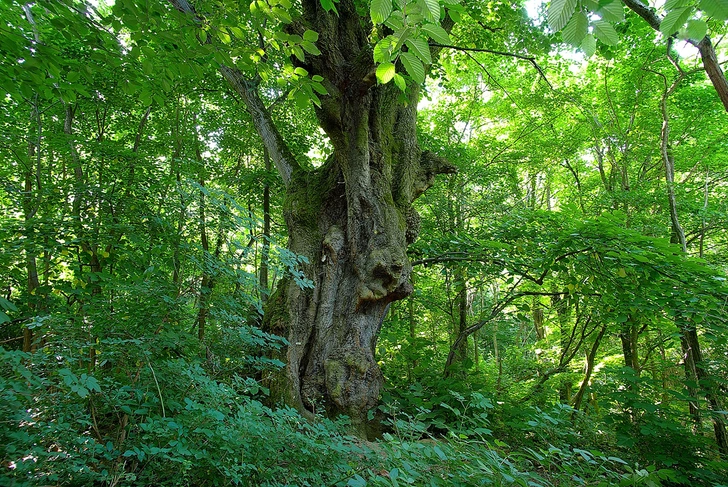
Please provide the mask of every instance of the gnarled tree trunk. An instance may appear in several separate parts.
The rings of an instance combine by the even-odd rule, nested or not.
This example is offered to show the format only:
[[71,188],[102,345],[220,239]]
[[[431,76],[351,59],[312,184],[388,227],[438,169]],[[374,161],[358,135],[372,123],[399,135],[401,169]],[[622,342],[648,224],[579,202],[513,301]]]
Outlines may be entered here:
[[[285,143],[258,94],[256,84],[235,67],[221,67],[221,72],[242,99],[286,187],[284,215],[289,234],[289,249],[309,260],[301,268],[314,287],[302,288],[291,279],[282,281],[267,303],[267,328],[289,338],[285,370],[271,382],[271,393],[308,415],[322,411],[330,415],[347,414],[360,434],[364,434],[368,410],[376,406],[383,378],[374,356],[375,345],[388,304],[411,294],[410,271],[406,248],[418,235],[419,218],[411,203],[433,183],[436,174],[454,172],[454,168],[441,158],[420,150],[415,133],[419,87],[410,83],[405,99],[395,84],[377,85],[370,40],[372,27],[368,17],[360,15],[353,0],[340,0],[336,5],[337,13],[324,11],[318,0],[302,0],[302,18],[289,26],[292,33],[311,29],[319,33],[317,45],[322,55],[308,57],[303,65],[310,74],[323,76],[328,95],[321,97],[321,106],[316,111],[317,119],[333,145],[333,154],[322,167],[314,170],[302,169]],[[178,9],[202,19],[187,0],[171,0]]]
[[343,0],[337,4],[338,16],[324,11],[317,0],[303,1],[305,27],[318,31],[321,56],[310,58],[306,69],[325,78],[329,95],[322,98],[322,107],[316,112],[321,126],[330,138],[335,152],[322,167],[308,172],[294,166],[287,188],[284,214],[290,237],[289,249],[308,258],[305,274],[314,284],[313,289],[302,289],[293,281],[282,284],[272,305],[282,307],[284,312],[269,316],[271,328],[289,338],[284,380],[277,384],[278,391],[287,401],[304,411],[349,415],[358,432],[363,433],[368,411],[377,404],[383,378],[374,356],[376,341],[388,304],[409,295],[411,266],[406,254],[407,245],[416,238],[419,230],[419,217],[411,206],[413,201],[433,183],[435,174],[454,171],[451,165],[430,153],[422,153],[416,139],[416,111],[419,91],[417,86],[409,85],[406,104],[401,101],[402,94],[394,84],[375,85],[368,30],[353,1]]

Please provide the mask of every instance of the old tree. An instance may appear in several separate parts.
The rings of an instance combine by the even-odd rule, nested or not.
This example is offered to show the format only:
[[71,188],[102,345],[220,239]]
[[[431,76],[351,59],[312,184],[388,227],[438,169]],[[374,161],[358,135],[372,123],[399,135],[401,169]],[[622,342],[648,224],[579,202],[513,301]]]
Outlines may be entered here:
[[[317,121],[329,139],[334,151],[320,168],[306,168],[297,161],[265,106],[259,92],[260,75],[222,62],[219,70],[242,100],[286,188],[284,215],[289,235],[289,249],[304,258],[303,270],[309,282],[308,287],[291,279],[282,282],[269,302],[266,321],[272,331],[289,339],[284,372],[270,384],[274,395],[306,414],[325,410],[329,415],[347,414],[357,429],[363,429],[369,410],[377,405],[382,376],[373,354],[378,334],[389,304],[412,293],[407,246],[417,238],[420,218],[412,206],[413,201],[431,186],[438,174],[455,172],[453,166],[433,153],[421,151],[417,140],[416,123],[419,83],[394,73],[398,46],[388,38],[377,46],[390,52],[378,73],[371,39],[378,34],[367,9],[354,0],[343,0],[334,5],[316,0],[305,0],[289,20],[285,1],[272,8],[262,2],[253,3],[253,11],[265,10],[271,20],[283,18],[283,28],[274,35],[293,44],[292,51],[297,73],[308,74],[321,99],[308,90],[315,100]],[[438,2],[415,2],[405,5],[398,24],[379,25],[380,30],[424,28],[445,39],[449,22]],[[401,39],[411,50],[402,58],[415,80],[424,77],[425,63],[434,53],[425,38],[412,35]],[[181,0],[175,0],[173,5],[195,25],[210,25],[204,6]],[[265,56],[265,30],[261,23],[258,30],[261,55]],[[391,1],[384,13],[389,17],[392,11]],[[312,55],[304,55],[298,43]],[[299,87],[300,93],[306,93],[306,85]],[[395,83],[380,83],[396,77]]]
[[[369,2],[353,0],[302,0],[300,5],[281,0],[248,4],[171,0],[191,53],[202,51],[209,55],[242,101],[286,188],[284,216],[289,236],[289,249],[303,258],[303,272],[310,285],[302,286],[300,280],[282,281],[268,304],[266,322],[269,330],[289,339],[284,371],[270,383],[273,395],[308,415],[325,410],[328,415],[346,414],[363,433],[368,412],[377,404],[382,377],[374,357],[375,343],[389,304],[412,293],[407,246],[417,238],[420,218],[411,204],[432,185],[437,175],[456,171],[452,165],[437,155],[419,148],[416,129],[417,103],[428,68],[441,47],[453,47],[448,33],[463,11],[478,20],[475,5],[464,8],[451,0],[376,0]],[[266,82],[276,77],[288,96],[303,104],[313,102],[318,123],[328,137],[333,151],[324,164],[315,169],[299,162],[287,144],[264,101],[271,91]],[[587,2],[564,0],[549,3],[548,24],[553,31],[563,30],[562,38],[592,56],[598,44],[614,45],[618,38],[612,23],[625,19],[621,2]],[[681,19],[647,17],[639,2],[624,2],[664,35],[669,47],[675,35],[702,40],[701,55],[718,93],[722,95],[725,78],[717,65],[704,20],[688,20],[697,10],[673,6]],[[706,0],[698,8],[718,19],[725,17],[723,9]],[[485,32],[489,27],[477,20],[478,28]],[[535,63],[533,57],[514,55]]]

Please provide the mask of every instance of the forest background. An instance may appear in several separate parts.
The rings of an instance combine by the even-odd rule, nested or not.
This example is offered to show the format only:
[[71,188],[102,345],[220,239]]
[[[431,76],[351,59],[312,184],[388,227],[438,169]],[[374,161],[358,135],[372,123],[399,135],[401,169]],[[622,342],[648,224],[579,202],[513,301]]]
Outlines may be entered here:
[[[2,88],[0,148],[0,485],[524,485],[728,485],[726,309],[728,102],[725,80],[727,1],[673,0],[649,7],[636,0],[481,1],[383,0],[156,1],[158,0],[0,2],[0,84]],[[297,302],[317,315],[349,305],[335,338],[316,339],[323,325],[314,318],[306,329],[307,351],[298,353]],[[361,105],[382,98],[364,132],[363,147],[344,130]],[[389,185],[359,186],[355,150],[343,158],[341,147],[360,147],[368,167]],[[315,198],[334,200],[312,219],[328,226],[320,234],[299,218]],[[355,43],[358,64],[336,64],[335,52]],[[383,232],[350,234],[365,213]],[[351,95],[334,81],[363,83]],[[351,329],[368,340],[351,349]],[[310,297],[331,294],[330,308]],[[344,290],[327,291],[339,279]],[[324,198],[315,189],[330,183]]]

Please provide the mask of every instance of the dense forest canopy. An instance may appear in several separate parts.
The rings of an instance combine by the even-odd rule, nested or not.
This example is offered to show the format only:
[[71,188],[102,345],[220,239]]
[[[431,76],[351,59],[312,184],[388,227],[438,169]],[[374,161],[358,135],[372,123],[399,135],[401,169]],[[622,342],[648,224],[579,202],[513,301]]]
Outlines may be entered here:
[[728,4],[725,0],[566,0],[540,1],[374,0],[40,0],[0,2],[0,184],[0,484],[15,486],[82,485],[617,485],[728,485],[727,391],[728,87],[726,80]]

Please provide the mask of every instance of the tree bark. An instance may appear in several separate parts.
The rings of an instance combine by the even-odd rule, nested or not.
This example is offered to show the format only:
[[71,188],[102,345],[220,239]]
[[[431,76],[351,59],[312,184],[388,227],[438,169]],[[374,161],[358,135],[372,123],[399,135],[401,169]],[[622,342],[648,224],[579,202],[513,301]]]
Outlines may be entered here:
[[263,195],[263,227],[261,261],[259,275],[259,283],[261,300],[264,304],[266,302],[269,294],[268,273],[270,250],[271,228],[270,201],[270,185],[268,181],[268,174],[271,170],[271,162],[266,148],[264,150],[264,159],[266,174],[266,180],[264,184]]
[[[716,412],[722,409],[720,402],[711,385],[711,381],[703,367],[703,358],[696,327],[690,322],[685,323],[676,318],[676,325],[680,333],[687,388],[690,396],[689,411],[694,423],[694,432],[698,432],[702,421],[698,395],[701,391],[705,396],[711,409]],[[674,190],[674,158],[670,149],[669,140],[670,131],[667,104],[667,99],[676,89],[683,76],[682,71],[679,76],[668,89],[666,80],[662,98],[660,103],[663,122],[661,136],[661,153],[665,168],[669,206],[672,230],[671,242],[680,245],[683,254],[687,255],[687,245],[684,231],[679,220],[676,197]],[[728,455],[728,435],[724,421],[720,415],[714,412],[712,419],[716,443],[722,455]]]
[[544,321],[544,311],[540,303],[540,299],[537,295],[532,297],[531,307],[532,317],[536,334],[538,340],[542,340],[545,338]]
[[[559,294],[554,294],[551,298],[553,307],[556,311],[559,323],[560,331],[561,356],[564,357],[569,349],[572,341],[571,334],[569,330],[571,322],[571,309],[568,296],[563,296]],[[562,404],[568,404],[571,402],[572,388],[572,382],[566,381],[559,386],[559,399]]]
[[638,345],[639,331],[637,325],[634,321],[633,317],[630,315],[627,320],[621,325],[621,329],[619,335],[622,346],[624,362],[626,367],[630,367],[634,370],[636,375],[640,375],[640,368],[638,350]]
[[[29,297],[29,309],[34,312],[37,307],[38,296],[35,295],[40,286],[37,267],[34,222],[39,206],[39,200],[41,192],[40,181],[40,153],[41,131],[42,127],[40,113],[38,106],[38,98],[36,95],[31,103],[30,122],[35,125],[36,134],[29,130],[27,150],[27,157],[26,166],[23,173],[24,192],[22,202],[24,217],[25,254],[27,277],[27,289]],[[23,332],[23,352],[32,352],[36,339],[32,328],[24,327]],[[34,199],[33,190],[34,181],[36,185],[36,195]]]

